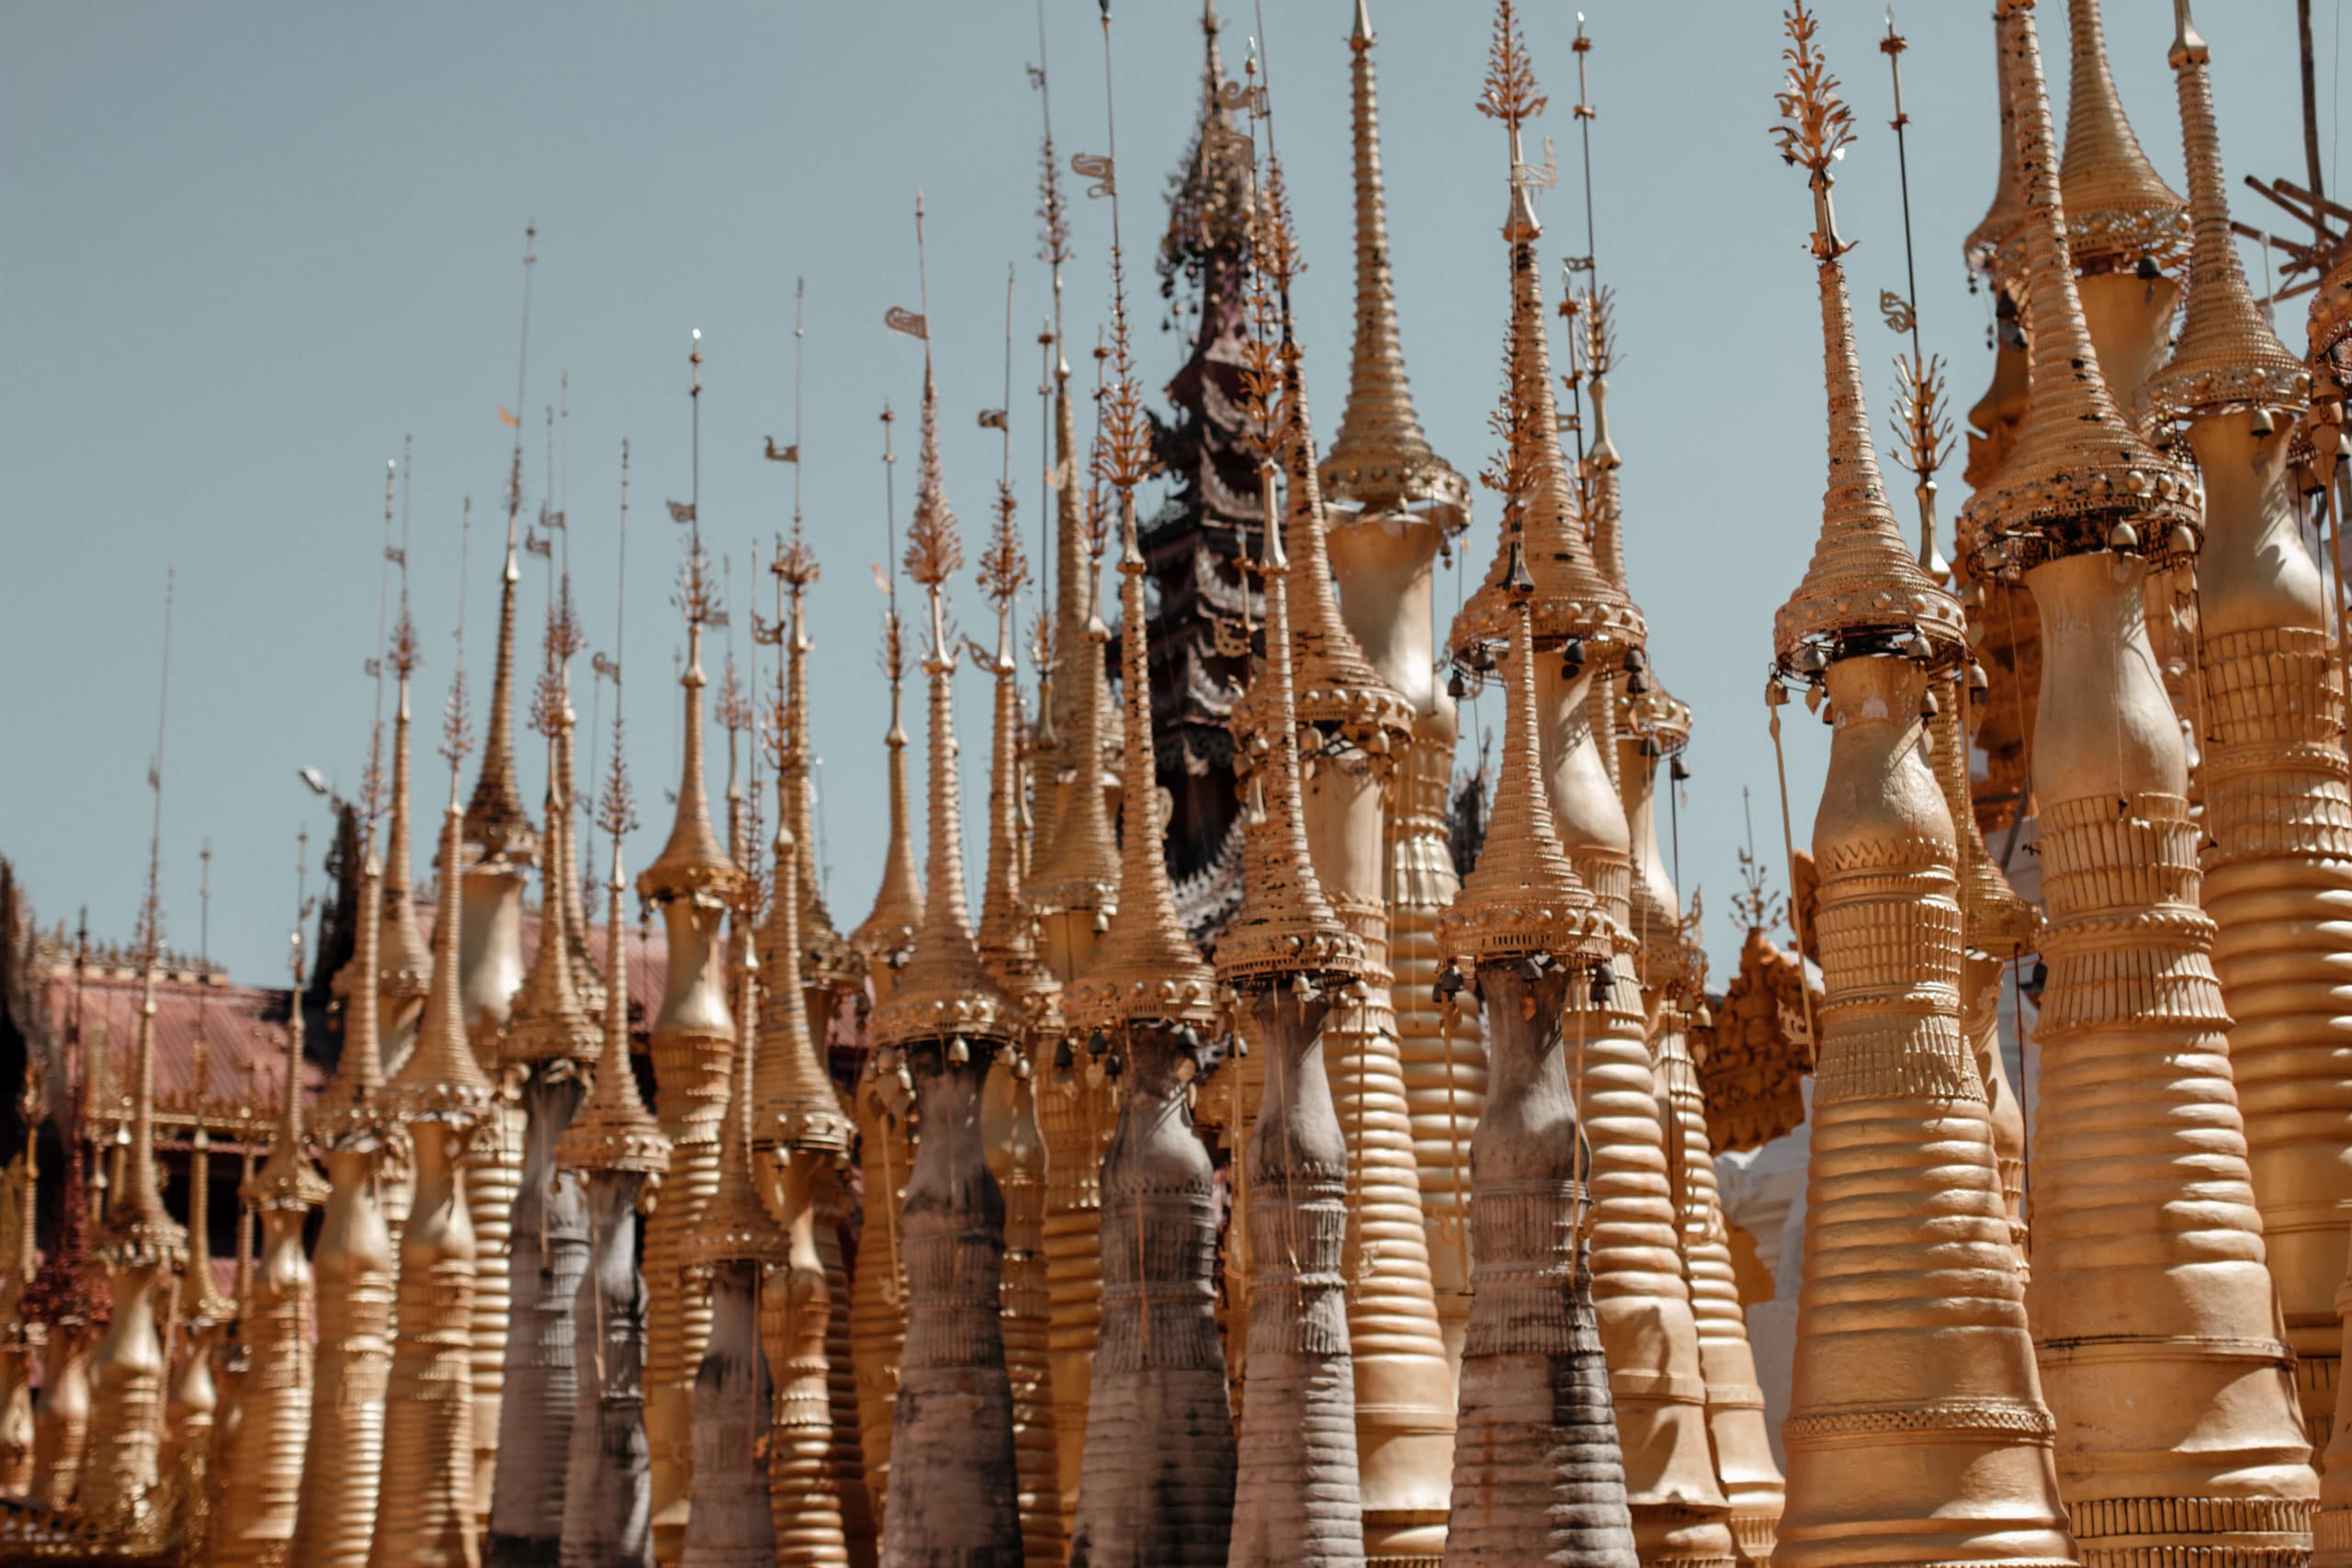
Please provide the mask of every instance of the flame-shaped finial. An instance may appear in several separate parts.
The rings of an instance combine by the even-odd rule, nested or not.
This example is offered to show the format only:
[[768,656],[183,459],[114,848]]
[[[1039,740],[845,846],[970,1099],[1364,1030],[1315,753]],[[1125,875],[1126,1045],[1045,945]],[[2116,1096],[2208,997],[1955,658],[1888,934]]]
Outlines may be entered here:
[[1819,656],[1834,659],[1848,651],[1887,652],[1923,635],[1929,658],[1957,658],[1965,644],[1958,603],[1922,570],[1892,512],[1875,454],[1860,369],[1848,285],[1839,258],[1850,245],[1838,238],[1830,195],[1833,164],[1853,140],[1851,116],[1817,47],[1818,18],[1800,1],[1786,13],[1788,83],[1776,96],[1785,121],[1772,132],[1786,160],[1807,168],[1815,213],[1812,246],[1817,263],[1827,389],[1829,478],[1815,555],[1797,590],[1775,618],[1775,651],[1784,673],[1812,675],[1820,668]]
[[1516,570],[1527,574],[1535,591],[1529,605],[1532,633],[1540,648],[1575,638],[1600,660],[1643,643],[1646,629],[1639,608],[1597,566],[1556,434],[1559,424],[1535,244],[1541,231],[1532,203],[1533,175],[1521,157],[1521,130],[1547,101],[1536,86],[1511,0],[1499,0],[1487,88],[1478,104],[1481,112],[1503,122],[1510,135],[1510,210],[1503,232],[1510,249],[1511,288],[1509,375],[1511,398],[1526,406],[1531,436],[1521,456],[1532,467],[1522,491],[1521,533],[1507,534],[1483,581],[1457,615],[1451,638],[1458,655],[1507,639],[1513,621],[1513,541],[1519,544]]

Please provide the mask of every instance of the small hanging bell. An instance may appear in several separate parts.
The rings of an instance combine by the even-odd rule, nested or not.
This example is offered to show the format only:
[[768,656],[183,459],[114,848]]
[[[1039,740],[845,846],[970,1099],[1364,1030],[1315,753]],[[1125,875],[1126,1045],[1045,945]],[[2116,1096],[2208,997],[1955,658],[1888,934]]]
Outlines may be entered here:
[[1588,660],[1583,638],[1571,637],[1562,645],[1561,653],[1565,676],[1572,680],[1581,672]]
[[945,1050],[945,1059],[951,1066],[963,1066],[968,1064],[970,1056],[969,1046],[964,1038],[959,1035],[951,1039]]
[[2108,548],[2118,553],[2129,553],[2138,549],[2139,538],[2137,532],[2128,521],[2118,521],[2109,531],[2107,539]]

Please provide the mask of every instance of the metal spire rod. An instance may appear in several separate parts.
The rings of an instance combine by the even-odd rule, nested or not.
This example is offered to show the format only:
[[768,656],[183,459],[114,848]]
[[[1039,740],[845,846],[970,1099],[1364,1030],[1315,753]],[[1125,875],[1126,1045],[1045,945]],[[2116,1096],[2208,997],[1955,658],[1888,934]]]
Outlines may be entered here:
[[888,604],[888,613],[894,624],[896,619],[896,594],[897,559],[894,471],[896,460],[892,444],[892,428],[896,416],[887,398],[880,417],[884,435],[882,461],[885,470],[886,496],[886,558],[881,569]]
[[796,278],[796,298],[794,375],[795,406],[793,446],[794,491],[793,504],[794,539],[798,543],[803,534],[803,492],[800,452],[803,436],[803,365],[805,355],[805,276]]
[[1894,117],[1890,123],[1897,144],[1899,180],[1904,227],[1909,326],[1915,367],[1925,363],[1917,321],[1918,292],[1917,287],[1914,238],[1908,186],[1905,130],[1910,119],[1904,107],[1899,59],[1908,41],[1895,30],[1892,3],[1885,8],[1885,34],[1879,46],[1889,61],[1894,99]]
[[176,566],[167,562],[166,595],[164,621],[161,684],[156,740],[147,776],[153,798],[150,863],[142,916],[144,957],[152,965],[160,951],[160,854],[163,795],[162,783],[167,725]]

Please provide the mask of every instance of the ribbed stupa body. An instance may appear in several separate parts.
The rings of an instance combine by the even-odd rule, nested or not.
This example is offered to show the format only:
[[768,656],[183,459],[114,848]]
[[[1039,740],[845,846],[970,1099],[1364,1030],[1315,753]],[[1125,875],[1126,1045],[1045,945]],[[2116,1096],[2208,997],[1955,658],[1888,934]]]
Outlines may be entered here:
[[1123,1031],[1120,1044],[1127,1064],[1118,1131],[1105,1157],[1100,1251],[1104,1269],[1103,1320],[1096,1353],[1077,1527],[1069,1559],[1072,1568],[1137,1568],[1144,1563],[1219,1568],[1227,1562],[1235,1486],[1235,1450],[1223,1348],[1216,1319],[1217,1226],[1215,1173],[1206,1150],[1193,1132],[1180,1069],[1191,1050],[1174,1027],[1148,1021]]
[[775,1563],[804,1568],[831,1568],[849,1562],[838,1474],[832,1463],[833,1433],[827,1340],[831,1319],[830,1283],[817,1244],[823,1220],[817,1187],[831,1180],[834,1153],[809,1149],[789,1155],[783,1185],[788,1221],[783,1266],[764,1280],[759,1299],[760,1337],[773,1388],[766,1466]]
[[1446,1562],[1448,1568],[1498,1568],[1543,1561],[1630,1568],[1637,1560],[1607,1365],[1593,1307],[1580,1223],[1588,1215],[1577,1108],[1558,1027],[1568,991],[1585,979],[1558,968],[1532,979],[1508,960],[1480,964],[1475,978],[1487,1013],[1488,1092],[1472,1153],[1472,1292],[1462,1369]]
[[2098,555],[2056,559],[2027,574],[2041,611],[2046,671],[2035,749],[2049,977],[2041,1010],[2041,1071],[2034,1173],[2032,1309],[2045,1388],[2058,1419],[2060,1474],[2087,1563],[2132,1562],[2153,1546],[2208,1551],[2216,1562],[2271,1562],[2300,1549],[2315,1491],[2276,1314],[2224,1035],[2229,1021],[2210,961],[2213,924],[2199,908],[2198,828],[2188,808],[2179,735],[2151,667],[2136,569]]
[[365,1568],[373,1532],[382,1463],[387,1382],[391,1357],[395,1261],[391,1240],[374,1190],[381,1151],[374,1146],[330,1145],[326,1167],[332,1189],[314,1256],[318,1299],[318,1360],[290,1561],[329,1568]]
[[644,1382],[657,1558],[673,1563],[682,1542],[692,1469],[691,1407],[695,1379],[711,1327],[709,1295],[676,1288],[685,1240],[696,1233],[718,1185],[718,1143],[729,1089],[729,1063],[737,1037],[719,929],[741,874],[713,831],[705,788],[700,620],[689,624],[689,659],[681,682],[685,690],[684,758],[676,818],[664,851],[638,878],[639,892],[660,902],[667,938],[666,987],[650,1030],[657,1111],[671,1145],[671,1164],[645,1236],[643,1268],[650,1293]]
[[1440,694],[1441,707],[1422,716],[1398,777],[1398,803],[1391,817],[1388,849],[1389,962],[1397,1024],[1399,1066],[1416,1165],[1434,1302],[1445,1350],[1458,1383],[1463,1337],[1470,1313],[1468,1224],[1471,1141],[1486,1099],[1487,1067],[1483,1027],[1476,1013],[1449,1012],[1433,994],[1442,961],[1435,935],[1438,919],[1458,892],[1459,881],[1446,833],[1446,811],[1456,735],[1453,704]]
[[[383,1156],[390,1137],[388,1112],[381,1102],[380,999],[375,986],[365,984],[346,993],[346,1028],[336,1076],[321,1101],[318,1130],[326,1148],[328,1194],[312,1261],[317,1298],[317,1360],[289,1562],[335,1568],[364,1568],[370,1550],[380,1483],[396,1258],[378,1194]],[[382,874],[370,849],[362,863],[358,922],[350,972],[363,978],[381,972]]]
[[820,1183],[815,1246],[826,1276],[828,1297],[826,1348],[828,1399],[831,1433],[828,1455],[841,1512],[844,1547],[851,1568],[875,1568],[878,1559],[878,1526],[865,1464],[855,1365],[851,1337],[852,1281],[844,1249],[844,1232],[851,1203],[848,1169],[836,1168]]
[[2018,1268],[1994,1157],[1984,1092],[1959,1018],[1960,918],[1954,829],[1923,750],[1917,716],[1928,676],[1909,660],[1875,656],[1836,660],[1826,677],[1837,722],[1813,852],[1821,874],[1815,917],[1824,981],[1791,1414],[1783,1427],[1789,1485],[1774,1560],[1790,1565],[1894,1562],[2069,1562],[2075,1560],[2050,1457],[2051,1419],[2036,1384]]
[[2338,1382],[2335,1298],[2346,1208],[2352,1201],[2352,784],[2344,749],[2345,675],[2330,647],[2323,575],[2306,548],[2285,473],[2294,419],[2307,401],[2309,369],[2278,341],[2254,306],[2231,230],[2206,46],[2184,17],[2173,51],[2188,159],[2194,239],[2188,308],[2173,359],[2143,390],[2143,402],[2188,421],[2188,440],[2203,477],[2206,539],[2197,565],[2204,708],[2202,907],[2216,924],[2212,958],[2230,1022],[2229,1047],[2268,1265],[2280,1300],[2307,1426],[2316,1451],[2332,1435]]
[[477,1247],[453,1130],[444,1122],[414,1122],[415,1192],[402,1236],[395,1306],[396,1336],[388,1387],[383,1472],[370,1568],[478,1568],[480,1558],[472,1498],[472,1309]]
[[719,1182],[696,1230],[682,1244],[683,1289],[707,1296],[712,1324],[695,1377],[690,1427],[694,1466],[680,1551],[683,1568],[769,1568],[780,1559],[769,1472],[775,1389],[762,1342],[760,1302],[768,1280],[786,1256],[789,1241],[768,1213],[763,1160],[752,1148],[757,1070],[757,965],[745,925],[749,908],[739,907],[729,947],[734,955],[741,1036],[731,1051],[731,1083],[718,1153]]
[[[2326,1451],[2317,1510],[2312,1518],[2312,1568],[2344,1568],[2352,1562],[2352,1401],[2337,1400]],[[2338,1345],[2338,1359],[2352,1348],[2352,1290],[2339,1289],[2337,1303],[2343,1320],[2343,1337]],[[2352,1278],[2352,1266],[2347,1266],[2347,1278]]]
[[767,1568],[780,1561],[770,1504],[767,1465],[773,1390],[760,1343],[757,1303],[762,1270],[750,1261],[731,1260],[716,1265],[707,1286],[711,1323],[693,1390],[691,1422],[693,1452],[692,1506],[681,1535],[682,1568]]
[[887,1102],[878,1078],[859,1083],[854,1094],[864,1221],[850,1287],[848,1323],[855,1380],[862,1461],[876,1531],[886,1523],[893,1418],[905,1333],[906,1289],[900,1209],[916,1152],[909,1117],[910,1100],[895,1098]]
[[2087,1563],[2143,1562],[2153,1552],[2195,1552],[2210,1563],[2271,1562],[2301,1551],[2316,1490],[2276,1314],[2224,1036],[2228,1022],[2210,959],[2213,924],[2198,908],[2197,840],[2179,731],[2147,643],[2141,560],[2110,548],[2126,523],[2144,549],[2175,555],[2200,520],[2190,480],[2133,436],[2110,396],[2075,302],[2064,206],[2052,184],[2049,104],[2030,6],[2007,0],[1997,16],[2016,114],[2016,158],[2028,209],[2026,331],[2034,358],[2033,398],[2007,464],[1963,509],[1963,536],[1986,549],[2024,547],[2027,582],[2041,609],[2044,678],[2033,739],[2049,980],[2041,1003],[2039,1138],[2034,1154],[2032,1321],[2073,1532]]
[[525,985],[516,998],[503,1051],[503,1066],[519,1079],[525,1144],[510,1221],[510,1330],[504,1349],[495,1474],[485,1550],[486,1568],[533,1568],[556,1559],[561,1536],[571,1427],[578,1400],[575,1307],[588,1253],[586,1186],[580,1173],[559,1168],[555,1148],[584,1099],[586,1068],[596,1060],[601,1032],[580,976],[592,974],[575,945],[578,894],[568,782],[569,699],[558,686],[549,738],[549,772],[540,939]]
[[240,1326],[248,1354],[242,1416],[235,1439],[221,1456],[219,1502],[209,1532],[212,1562],[273,1565],[285,1560],[294,1533],[313,1400],[316,1300],[313,1269],[302,1247],[308,1213],[329,1197],[329,1186],[311,1165],[301,1115],[302,974],[297,964],[281,1113],[266,1161],[245,1184],[242,1196],[259,1214],[262,1247]]
[[979,1099],[989,1058],[976,1045],[971,1061],[954,1071],[919,1062],[914,1070],[924,1131],[908,1179],[900,1232],[907,1285],[906,1332],[893,1415],[888,1504],[882,1520],[881,1562],[887,1564],[1017,1568],[1023,1561],[1012,1405],[998,1303],[1003,1252],[1004,1202],[980,1147]]
[[579,1399],[577,1302],[589,1252],[587,1185],[578,1173],[558,1171],[553,1148],[582,1100],[585,1085],[577,1064],[566,1062],[558,1069],[536,1068],[523,1089],[526,1144],[510,1226],[513,1294],[491,1523],[485,1544],[486,1567],[535,1565],[554,1560],[561,1538],[571,1429]]
[[[46,1332],[23,1315],[23,1298],[38,1271],[37,1233],[38,1207],[37,1156],[29,1141],[9,1167],[4,1190],[14,1211],[6,1224],[9,1239],[7,1273],[0,1279],[0,1496],[29,1497],[33,1484],[35,1426],[32,1393],[34,1364]],[[209,1440],[210,1407],[202,1412],[205,1430],[197,1440]],[[208,1372],[205,1393],[210,1393]]]
[[1698,1331],[1675,1235],[1665,1120],[1655,1092],[1646,1021],[1634,973],[1638,948],[1626,919],[1632,874],[1626,818],[1602,760],[1615,743],[1594,729],[1609,722],[1611,699],[1589,672],[1567,681],[1539,654],[1535,678],[1554,819],[1577,880],[1593,892],[1612,930],[1616,974],[1602,1000],[1577,989],[1566,998],[1566,1034],[1581,1125],[1591,1145],[1589,1267],[1594,1310],[1610,1364],[1629,1503],[1644,1562],[1716,1563],[1734,1555],[1726,1504],[1713,1474]]
[[1784,1504],[1785,1483],[1768,1435],[1762,1395],[1731,1255],[1727,1224],[1722,1213],[1702,1095],[1689,1049],[1684,1014],[1670,1005],[1661,1010],[1654,1033],[1657,1080],[1668,1131],[1668,1155],[1685,1276],[1695,1320],[1718,1483],[1731,1508],[1730,1522],[1739,1555],[1758,1564],[1770,1561]]
[[1250,1161],[1250,1336],[1229,1562],[1236,1564],[1362,1563],[1364,1558],[1353,1380],[1342,1268],[1347,1220],[1346,1145],[1319,1056],[1328,1001],[1303,1002],[1279,987],[1263,993],[1252,1007],[1267,1062],[1266,1089],[1243,1156]]
[[78,1493],[84,1472],[89,1422],[89,1361],[98,1331],[88,1325],[52,1325],[42,1357],[42,1396],[36,1410],[34,1494],[39,1502],[51,1508],[70,1507]]
[[311,1412],[314,1371],[315,1297],[312,1267],[301,1249],[306,1207],[265,1209],[252,1306],[243,1319],[251,1359],[237,1439],[219,1461],[223,1491],[209,1529],[210,1562],[224,1564],[272,1564],[292,1561],[288,1552],[295,1529]]
[[1001,1317],[1013,1410],[1019,1498],[1026,1568],[1060,1568],[1069,1555],[1061,1513],[1049,1349],[1049,1292],[1042,1244],[1046,1182],[1046,1152],[1030,1078],[1010,1083],[1010,1123],[1003,1136],[990,1141],[989,1157],[1005,1200],[1006,1224]]

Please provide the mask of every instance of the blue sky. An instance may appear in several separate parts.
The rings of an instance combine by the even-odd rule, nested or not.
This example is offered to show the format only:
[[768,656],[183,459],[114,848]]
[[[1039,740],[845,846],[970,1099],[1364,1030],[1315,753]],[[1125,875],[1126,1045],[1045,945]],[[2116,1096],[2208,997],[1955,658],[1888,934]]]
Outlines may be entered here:
[[[1000,453],[973,413],[1002,401],[1005,266],[1015,263],[1014,475],[1035,524],[1035,327],[1049,305],[1035,235],[1038,28],[1027,1],[339,6],[223,4],[17,7],[0,61],[1,488],[8,570],[0,573],[0,840],[45,919],[89,903],[94,931],[127,937],[141,895],[164,562],[180,575],[164,829],[169,940],[195,947],[199,840],[215,846],[212,949],[245,979],[281,975],[295,828],[325,821],[296,769],[356,784],[368,737],[383,465],[413,434],[412,586],[427,656],[417,707],[430,720],[450,673],[461,498],[476,501],[468,637],[477,718],[484,714],[515,361],[522,228],[539,225],[526,421],[526,506],[542,499],[543,411],[570,370],[569,500],[577,585],[591,646],[612,648],[618,442],[632,438],[635,506],[626,591],[632,763],[645,822],[628,851],[633,869],[658,849],[677,760],[675,536],[658,502],[688,492],[687,333],[705,333],[703,521],[744,585],[750,549],[788,521],[789,469],[760,460],[761,436],[790,431],[794,278],[808,278],[808,526],[827,568],[814,624],[831,905],[847,926],[869,905],[883,837],[877,611],[868,564],[883,558],[877,411],[917,404],[921,345],[882,328],[884,309],[917,300],[912,198],[925,191],[949,492],[971,536],[985,524]],[[1630,570],[1663,679],[1697,710],[1680,836],[1683,886],[1704,886],[1711,949],[1728,962],[1743,784],[1777,863],[1773,773],[1760,694],[1772,611],[1803,570],[1819,512],[1824,419],[1804,186],[1767,141],[1779,71],[1778,8],[1760,0],[1595,1],[1590,16],[1597,254],[1620,316],[1611,434],[1623,454]],[[1475,112],[1490,15],[1467,0],[1374,0],[1391,231],[1408,366],[1432,442],[1464,474],[1484,464],[1506,299],[1502,132]],[[1987,299],[1967,288],[1958,246],[1987,204],[1996,156],[1991,25],[1982,6],[1912,5],[1901,18],[1923,323],[1963,411],[1985,383]],[[1327,444],[1341,408],[1352,313],[1346,0],[1269,0],[1263,27],[1278,130],[1310,270],[1298,293],[1312,400]],[[1148,264],[1202,84],[1197,9],[1127,3],[1117,17],[1118,142],[1142,361],[1153,394],[1180,360]],[[1825,46],[1861,122],[1837,193],[1858,300],[1905,284],[1881,5],[1824,0]],[[2301,175],[2291,6],[2205,7],[2231,174]],[[2150,155],[2180,184],[2168,6],[2112,0],[2107,21],[2122,96]],[[1544,5],[1529,20],[1565,184],[1545,201],[1546,291],[1585,243],[1576,183],[1574,9]],[[1106,146],[1095,6],[1047,0],[1056,131],[1064,153]],[[1067,317],[1080,348],[1107,314],[1107,207],[1078,198]],[[968,669],[958,685],[972,874],[981,857],[988,693]],[[1862,357],[1883,434],[1900,339],[1865,320]],[[1788,761],[1801,842],[1826,745],[1799,725]],[[2323,143],[2333,157],[2337,6],[2317,6]],[[421,872],[444,776],[425,738],[417,760]],[[1237,74],[1256,19],[1226,0],[1225,64]],[[2041,7],[2054,92],[2064,92],[2064,6]],[[1484,566],[1496,513],[1482,491],[1467,558]],[[526,560],[524,624],[536,639],[543,580]],[[527,731],[516,742],[534,804],[543,760]],[[956,608],[975,633],[987,615],[967,575]]]

